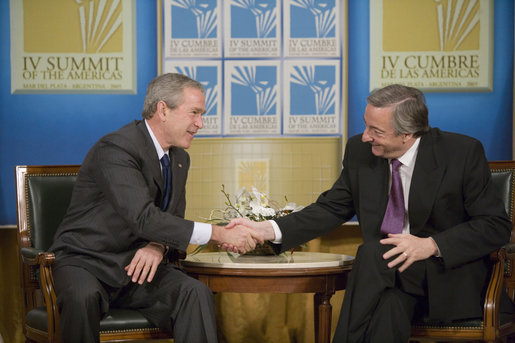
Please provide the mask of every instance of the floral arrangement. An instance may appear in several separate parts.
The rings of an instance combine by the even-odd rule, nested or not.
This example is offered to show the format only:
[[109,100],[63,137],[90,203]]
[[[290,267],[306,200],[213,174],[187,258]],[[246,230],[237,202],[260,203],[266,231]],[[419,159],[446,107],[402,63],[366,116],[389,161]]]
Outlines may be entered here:
[[[252,191],[248,191],[245,187],[241,188],[235,195],[234,200],[231,200],[230,194],[226,192],[223,183],[221,190],[226,199],[225,204],[225,209],[220,209],[212,210],[210,215],[207,221],[219,225],[225,225],[231,220],[237,218],[247,218],[253,221],[258,221],[271,220],[279,218],[302,209],[302,206],[298,206],[294,203],[289,203],[285,196],[286,205],[282,207],[276,202],[269,199],[267,195],[257,190],[256,187],[252,187]],[[264,254],[275,254],[267,241],[263,246],[259,246],[253,251],[245,255]],[[195,254],[205,248],[205,245],[197,247],[191,254]]]

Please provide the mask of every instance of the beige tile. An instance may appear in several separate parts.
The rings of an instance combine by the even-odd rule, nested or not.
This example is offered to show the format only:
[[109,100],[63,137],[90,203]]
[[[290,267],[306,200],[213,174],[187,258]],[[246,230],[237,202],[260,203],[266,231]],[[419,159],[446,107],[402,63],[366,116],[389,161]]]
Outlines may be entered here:
[[307,205],[315,200],[321,192],[329,188],[339,175],[341,168],[341,138],[258,138],[254,139],[238,138],[202,138],[196,139],[188,151],[192,160],[187,185],[187,205],[186,218],[199,221],[208,216],[212,209],[224,207],[225,199],[220,190],[223,183],[227,191],[233,194],[237,189],[235,167],[236,159],[268,159],[269,166],[268,177],[269,190],[268,194],[271,199],[281,203],[285,202],[285,195],[290,202],[294,202],[300,205]]

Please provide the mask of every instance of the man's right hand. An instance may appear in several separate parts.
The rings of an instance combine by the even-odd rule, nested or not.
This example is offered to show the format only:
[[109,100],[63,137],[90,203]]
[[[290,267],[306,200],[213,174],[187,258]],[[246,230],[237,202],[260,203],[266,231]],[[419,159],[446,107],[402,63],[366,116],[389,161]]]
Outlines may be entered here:
[[232,219],[226,227],[228,229],[232,229],[239,226],[244,226],[250,228],[259,232],[263,235],[263,239],[266,240],[272,241],[276,239],[273,227],[270,221],[264,221],[258,222],[252,221],[247,218],[236,218]]
[[264,244],[264,241],[262,233],[247,227],[239,226],[229,230],[224,227],[213,225],[212,230],[211,242],[218,244],[219,246],[232,247],[225,250],[241,253],[245,253],[254,249],[255,249],[256,243]]
[[[275,233],[272,225],[270,221],[264,221],[258,222],[252,221],[246,218],[237,218],[230,221],[226,228],[232,230],[243,227],[252,229],[257,231],[261,233],[264,240],[268,240],[271,241],[275,240]],[[238,252],[236,248],[230,244],[224,242],[221,246],[222,249],[235,252]],[[262,242],[259,243],[263,244]]]
[[162,261],[165,248],[163,245],[155,242],[150,242],[145,247],[138,249],[130,263],[130,264],[125,267],[125,271],[127,271],[127,275],[132,278],[132,282],[142,284],[146,281],[150,283],[154,276],[161,261]]

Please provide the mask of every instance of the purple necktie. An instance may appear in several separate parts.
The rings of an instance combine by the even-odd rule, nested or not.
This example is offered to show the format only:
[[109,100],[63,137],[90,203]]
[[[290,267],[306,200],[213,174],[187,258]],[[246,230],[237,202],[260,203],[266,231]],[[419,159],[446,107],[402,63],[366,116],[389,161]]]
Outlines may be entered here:
[[392,167],[392,180],[388,203],[381,228],[381,232],[385,235],[389,233],[402,233],[404,221],[404,199],[401,181],[399,172],[399,168],[402,163],[396,159],[391,159]]

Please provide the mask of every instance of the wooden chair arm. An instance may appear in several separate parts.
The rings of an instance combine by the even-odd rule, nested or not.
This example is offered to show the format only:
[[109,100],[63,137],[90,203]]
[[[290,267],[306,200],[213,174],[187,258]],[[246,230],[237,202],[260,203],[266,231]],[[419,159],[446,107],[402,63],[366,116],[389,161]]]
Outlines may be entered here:
[[502,248],[506,250],[507,254],[514,254],[515,256],[515,243],[509,243],[507,244]]
[[20,249],[23,261],[27,264],[32,266],[37,265],[43,266],[41,265],[49,266],[53,264],[55,260],[55,256],[54,253],[41,250],[35,248],[25,247]]
[[492,272],[485,296],[484,309],[484,318],[483,318],[485,330],[483,339],[489,341],[494,341],[496,336],[496,330],[499,326],[500,314],[500,308],[499,304],[501,295],[504,287],[505,265],[507,256],[506,247],[503,247],[490,254],[490,259],[493,263]]
[[[55,291],[52,268],[52,265],[55,260],[55,255],[52,253],[42,252],[37,254],[40,267],[40,279],[41,289],[45,302],[48,319],[49,331],[47,332],[58,333],[59,331],[59,312],[57,304],[57,299]],[[57,333],[53,341],[59,342],[61,337]]]
[[48,320],[49,329],[48,330],[49,336],[52,336],[53,342],[58,342],[60,338],[59,335],[54,336],[53,334],[59,331],[59,316],[53,279],[52,266],[55,260],[55,254],[51,252],[43,251],[39,249],[28,247],[20,248],[23,261],[25,263],[32,266],[39,266],[39,271],[40,279],[39,279],[41,291],[44,299]]

